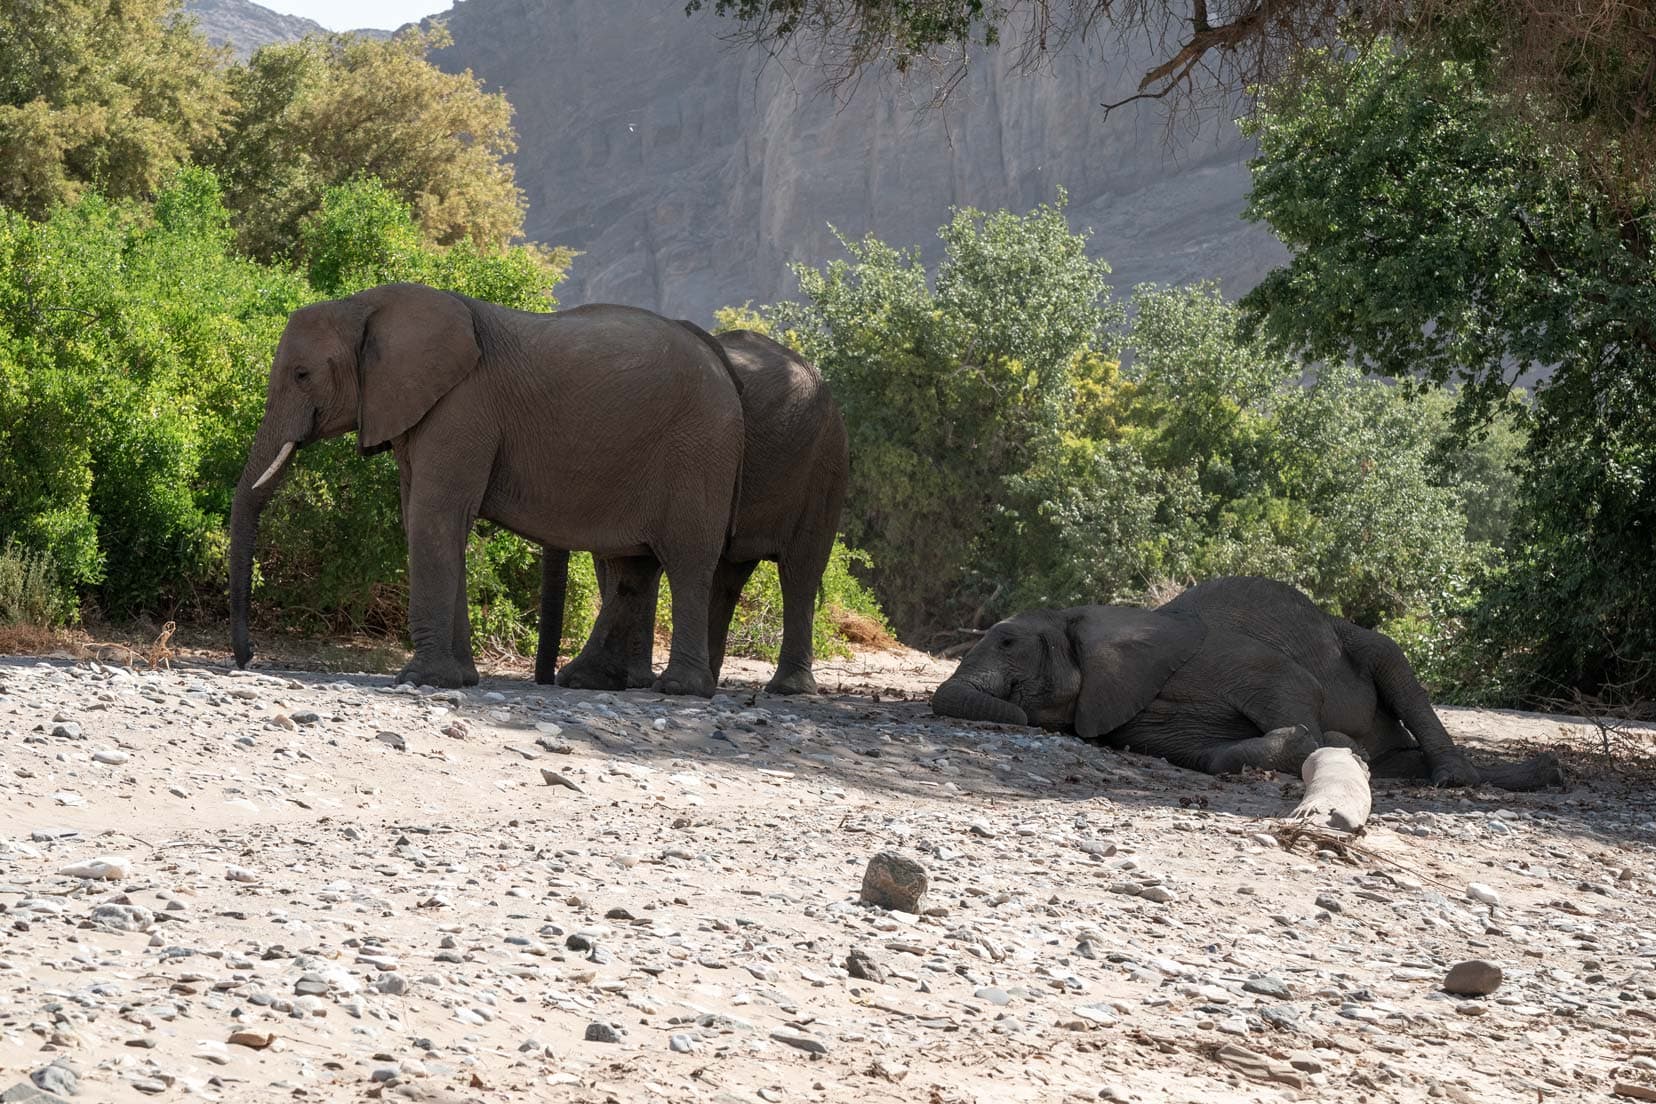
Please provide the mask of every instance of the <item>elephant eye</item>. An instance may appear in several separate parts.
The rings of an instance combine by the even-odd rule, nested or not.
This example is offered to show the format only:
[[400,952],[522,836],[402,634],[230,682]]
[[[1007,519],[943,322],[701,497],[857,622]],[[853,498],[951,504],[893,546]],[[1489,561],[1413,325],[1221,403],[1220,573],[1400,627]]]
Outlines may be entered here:
[[295,370],[294,376],[297,381],[302,383],[308,380],[311,371],[305,367],[300,367]]
[[1000,643],[1001,648],[1012,648],[1014,641],[1010,638],[1003,638]]

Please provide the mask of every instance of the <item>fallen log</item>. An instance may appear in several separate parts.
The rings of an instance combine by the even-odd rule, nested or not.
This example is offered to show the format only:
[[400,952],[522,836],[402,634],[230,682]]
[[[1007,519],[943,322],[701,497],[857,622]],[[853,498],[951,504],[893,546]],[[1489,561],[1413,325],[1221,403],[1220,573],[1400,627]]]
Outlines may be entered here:
[[1347,832],[1355,832],[1362,828],[1371,811],[1370,775],[1366,763],[1349,749],[1340,747],[1323,747],[1312,753],[1304,762],[1301,773],[1306,787],[1305,797],[1284,820]]

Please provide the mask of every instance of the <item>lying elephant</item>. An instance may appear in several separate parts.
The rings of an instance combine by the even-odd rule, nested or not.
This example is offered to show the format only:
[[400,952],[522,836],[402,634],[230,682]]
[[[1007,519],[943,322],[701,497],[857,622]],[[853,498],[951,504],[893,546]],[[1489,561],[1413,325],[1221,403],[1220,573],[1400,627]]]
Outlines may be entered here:
[[1322,746],[1348,746],[1365,756],[1375,777],[1429,778],[1437,785],[1465,786],[1485,782],[1510,790],[1531,790],[1563,782],[1553,755],[1479,770],[1454,745],[1398,645],[1388,637],[1326,614],[1291,585],[1255,577],[1221,577],[1193,587],[1158,610],[1104,605],[1028,612],[994,625],[932,696],[933,712],[944,716],[1063,729],[1120,748],[1163,757],[1178,766],[1218,774],[1250,767],[1297,772],[1309,754]]

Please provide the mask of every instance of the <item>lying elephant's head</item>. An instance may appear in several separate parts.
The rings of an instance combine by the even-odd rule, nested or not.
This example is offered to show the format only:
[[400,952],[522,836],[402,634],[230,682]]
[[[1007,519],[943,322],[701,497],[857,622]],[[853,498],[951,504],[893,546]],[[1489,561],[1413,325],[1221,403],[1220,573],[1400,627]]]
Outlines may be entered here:
[[966,719],[1072,729],[1087,738],[1101,737],[1130,720],[1154,699],[1169,677],[1195,652],[1205,637],[1205,627],[1195,615],[1172,611],[1154,611],[1124,606],[1093,606],[1028,612],[996,624],[962,660],[956,672],[936,690],[931,701],[935,714]]

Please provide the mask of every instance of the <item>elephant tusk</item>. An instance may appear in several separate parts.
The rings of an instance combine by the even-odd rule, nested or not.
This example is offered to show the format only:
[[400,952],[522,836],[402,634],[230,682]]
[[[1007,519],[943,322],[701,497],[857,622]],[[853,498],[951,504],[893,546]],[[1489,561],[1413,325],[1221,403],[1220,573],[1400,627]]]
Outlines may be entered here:
[[252,485],[252,489],[257,489],[275,476],[286,462],[292,453],[295,445],[290,441],[283,444],[276,457],[265,471]]

